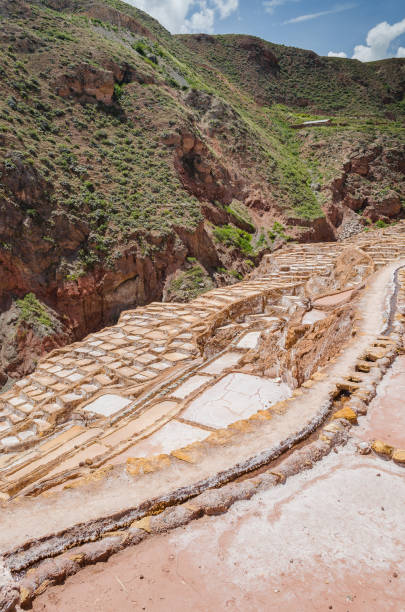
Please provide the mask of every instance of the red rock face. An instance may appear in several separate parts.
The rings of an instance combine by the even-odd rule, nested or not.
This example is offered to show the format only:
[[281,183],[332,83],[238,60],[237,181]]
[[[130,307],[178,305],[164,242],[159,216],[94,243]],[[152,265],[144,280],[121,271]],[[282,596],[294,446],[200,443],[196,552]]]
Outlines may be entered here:
[[[12,256],[0,259],[2,270],[0,278],[0,304],[3,304],[3,315],[8,322],[7,310],[13,296],[20,298],[31,292],[57,312],[63,314],[61,331],[44,338],[33,333],[25,328],[5,323],[6,329],[12,332],[12,338],[6,342],[1,340],[0,328],[0,344],[3,348],[3,354],[0,358],[0,371],[17,378],[32,371],[38,358],[54,348],[82,338],[87,334],[115,321],[122,310],[161,299],[166,278],[183,264],[188,252],[201,253],[207,246],[204,240],[203,226],[196,236],[184,236],[185,241],[189,241],[190,252],[184,243],[177,247],[175,234],[154,257],[142,257],[136,248],[128,249],[116,263],[116,268],[112,270],[98,267],[82,277],[71,281],[58,277],[54,266],[53,272],[45,269],[47,258],[43,260],[45,265],[42,269],[27,261],[26,263]],[[208,259],[206,263],[217,264]],[[42,282],[48,273],[47,282]]]
[[261,41],[257,40],[252,37],[245,36],[247,37],[241,37],[240,46],[249,53],[249,61],[256,63],[263,69],[265,69],[273,71],[278,68],[278,60],[274,53]]
[[367,176],[369,169],[369,161],[368,157],[362,157],[360,158],[356,158],[351,161],[351,172],[364,176]]
[[175,165],[183,183],[189,191],[199,198],[210,201],[218,200],[224,203],[230,203],[233,198],[240,190],[240,185],[237,181],[233,181],[229,170],[217,159],[215,159],[205,143],[190,132],[186,132],[173,138],[169,138],[169,142],[176,144],[176,152]]
[[101,4],[95,3],[90,8],[85,11],[85,14],[93,18],[127,29],[136,34],[149,38],[153,38],[151,32],[134,18],[111,7]]
[[47,197],[52,190],[51,186],[49,185],[36,168],[29,164],[25,163],[20,155],[14,155],[12,161],[0,168],[2,182],[10,191],[14,193],[16,197],[19,201],[29,205]]
[[384,216],[391,218],[395,218],[401,211],[401,201],[399,195],[395,193],[390,194],[385,198],[380,201],[376,201],[371,199],[368,201],[368,205],[365,210],[365,214],[373,221],[375,221]]
[[52,313],[52,318],[55,324],[54,329],[36,329],[20,319],[20,310],[13,304],[10,309],[0,315],[0,386],[6,383],[8,378],[18,379],[32,372],[36,366],[38,359],[55,348],[63,346],[72,341],[74,337],[66,319],[58,318],[57,313]]
[[111,105],[113,96],[115,80],[112,72],[96,68],[88,64],[82,63],[77,66],[71,72],[59,75],[56,79],[55,89],[57,94],[63,97],[73,96],[87,102],[96,101]]
[[[368,151],[364,151],[355,155],[343,165],[343,172],[341,176],[334,179],[326,189],[331,191],[332,201],[325,206],[325,210],[328,220],[335,229],[335,237],[345,237],[356,231],[360,231],[365,224],[367,219],[373,222],[380,220],[388,221],[394,218],[401,217],[402,211],[400,192],[403,188],[405,169],[405,159],[403,151],[385,146],[375,145]],[[353,214],[352,212],[362,212],[362,216]]]

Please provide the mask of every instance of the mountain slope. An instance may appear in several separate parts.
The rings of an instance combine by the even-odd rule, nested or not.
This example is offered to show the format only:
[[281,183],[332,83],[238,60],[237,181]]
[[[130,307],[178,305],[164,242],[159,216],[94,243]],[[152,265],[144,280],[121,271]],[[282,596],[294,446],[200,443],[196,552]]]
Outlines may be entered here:
[[252,95],[259,104],[268,105],[277,102],[297,108],[305,108],[313,112],[338,114],[382,115],[389,113],[399,117],[404,109],[402,102],[405,90],[405,62],[401,59],[391,59],[365,64],[355,60],[317,56],[314,52],[267,42],[253,36],[227,35],[216,36],[200,35],[186,35],[177,37],[200,58],[201,67],[207,62],[222,71],[234,83]]
[[[25,356],[24,337],[32,346],[32,362],[7,349],[0,352],[1,381],[28,372],[38,354],[67,339],[76,339],[115,320],[123,309],[163,298],[184,300],[217,284],[230,283],[248,273],[263,255],[289,240],[331,240],[402,215],[404,157],[402,125],[404,60],[381,62],[375,67],[348,60],[320,58],[311,52],[278,46],[250,37],[172,36],[147,14],[116,0],[4,0],[0,6],[0,76],[3,94],[0,104],[0,332],[10,345],[17,336]],[[327,114],[336,114],[333,127],[296,131],[290,125]],[[35,299],[31,318],[21,318],[21,299],[32,293]],[[46,328],[35,317],[45,308],[56,325]]]

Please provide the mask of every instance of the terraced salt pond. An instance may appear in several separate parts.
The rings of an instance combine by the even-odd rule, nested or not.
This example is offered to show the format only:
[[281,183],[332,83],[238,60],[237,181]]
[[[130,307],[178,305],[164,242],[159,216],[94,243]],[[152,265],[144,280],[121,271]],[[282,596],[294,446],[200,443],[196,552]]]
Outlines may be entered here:
[[291,396],[291,389],[284,383],[251,375],[236,372],[227,375],[210,387],[190,403],[188,407],[182,414],[185,419],[209,427],[216,428],[225,427],[238,420],[248,418],[258,411],[268,408],[274,404]]

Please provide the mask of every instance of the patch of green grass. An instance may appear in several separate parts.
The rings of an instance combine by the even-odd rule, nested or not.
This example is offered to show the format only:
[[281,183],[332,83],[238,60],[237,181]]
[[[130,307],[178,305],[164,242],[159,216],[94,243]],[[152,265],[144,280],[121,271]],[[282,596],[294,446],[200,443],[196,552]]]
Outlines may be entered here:
[[252,239],[251,235],[249,233],[234,226],[228,224],[221,227],[216,227],[214,230],[214,235],[217,240],[226,246],[238,249],[238,250],[247,255],[253,253],[253,248],[251,243]]
[[20,311],[19,320],[31,326],[36,330],[49,332],[54,331],[56,325],[56,321],[49,313],[45,305],[40,302],[33,293],[27,293],[25,297],[16,301],[16,304]]
[[272,228],[268,233],[269,238],[273,242],[276,238],[280,238],[286,241],[288,241],[292,239],[285,231],[285,227],[280,223],[276,221],[273,224]]
[[[197,296],[210,290],[213,288],[213,283],[208,275],[205,271],[198,263],[188,269],[178,274],[171,282],[169,288],[169,294],[172,300],[175,301],[186,302],[196,298]],[[188,258],[188,260],[193,259],[195,258]]]
[[226,211],[239,223],[243,225],[248,232],[253,234],[256,229],[246,208],[244,205],[236,200],[233,200],[231,204],[226,207]]

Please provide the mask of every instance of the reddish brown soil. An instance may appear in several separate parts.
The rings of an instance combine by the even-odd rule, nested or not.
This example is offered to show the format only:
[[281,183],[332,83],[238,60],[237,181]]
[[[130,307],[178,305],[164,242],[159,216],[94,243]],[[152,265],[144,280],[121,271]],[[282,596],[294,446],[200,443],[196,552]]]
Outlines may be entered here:
[[349,450],[337,455],[333,454],[310,472],[289,480],[285,486],[271,489],[247,502],[239,502],[225,516],[208,517],[165,535],[154,537],[111,558],[109,562],[86,568],[61,586],[51,588],[34,602],[34,611],[115,612],[119,610],[146,610],[152,612],[175,610],[179,612],[233,610],[237,611],[306,612],[333,610],[337,612],[379,610],[398,612],[405,610],[405,564],[403,552],[405,529],[401,499],[405,497],[405,483],[402,469],[392,463],[387,464],[374,457],[357,457]]

